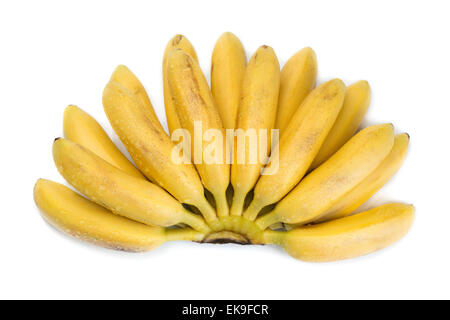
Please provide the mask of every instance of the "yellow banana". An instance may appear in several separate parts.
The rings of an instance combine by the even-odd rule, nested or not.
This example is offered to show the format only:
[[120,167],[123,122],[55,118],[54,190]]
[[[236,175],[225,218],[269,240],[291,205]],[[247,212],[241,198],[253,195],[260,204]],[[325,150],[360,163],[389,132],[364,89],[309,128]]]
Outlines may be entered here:
[[[218,215],[223,216],[228,215],[228,205],[226,197],[226,191],[229,184],[230,168],[226,161],[227,155],[227,141],[224,129],[210,90],[206,80],[197,62],[188,54],[182,50],[178,49],[174,49],[169,53],[167,62],[168,72],[168,80],[175,105],[178,118],[182,127],[189,131],[192,141],[192,149],[194,162],[204,185],[214,196]],[[206,131],[217,134],[209,143],[203,142],[203,136]],[[211,146],[216,147],[214,154],[207,162],[205,156],[210,150]]]
[[142,105],[147,116],[151,120],[154,127],[161,131],[164,130],[155,112],[147,93],[145,89],[141,83],[138,79],[127,67],[123,65],[119,65],[114,71],[111,76],[110,82],[114,82],[118,83],[124,87],[132,93]]
[[368,254],[383,248],[395,242],[401,238],[409,231],[414,219],[414,206],[398,203],[393,203],[380,206],[359,214],[319,224],[302,227],[285,232],[266,230],[264,236],[266,243],[281,245],[287,253],[295,258],[312,262],[325,262],[346,259]]
[[217,41],[212,54],[211,71],[211,90],[225,129],[234,129],[236,125],[236,120],[240,99],[242,83],[246,65],[246,55],[241,42],[233,33],[225,32]]
[[163,82],[164,100],[166,116],[169,130],[170,134],[175,130],[181,127],[177,114],[176,109],[170,89],[168,81],[167,70],[167,57],[169,53],[172,49],[177,48],[182,50],[189,54],[194,60],[198,62],[197,55],[192,45],[186,37],[182,35],[178,34],[173,37],[169,42],[166,47],[163,58],[163,63],[162,67],[163,73]]
[[152,250],[166,241],[173,240],[188,240],[199,241],[203,239],[204,235],[190,229],[166,229],[156,226],[149,226],[114,214],[110,211],[86,199],[65,186],[58,183],[43,179],[39,179],[36,183],[34,189],[34,198],[45,219],[52,225],[58,229],[74,237],[102,246],[114,249],[137,252]]
[[[267,46],[261,46],[251,58],[245,72],[242,88],[241,102],[239,108],[236,128],[248,132],[255,129],[257,137],[256,141],[260,141],[260,135],[264,134],[260,129],[267,130],[267,150],[259,150],[263,146],[258,146],[257,156],[270,149],[270,139],[271,131],[274,127],[278,100],[280,81],[280,68],[278,60],[272,48]],[[258,179],[265,160],[260,158],[255,161],[250,162],[251,149],[249,143],[239,144],[239,140],[235,140],[234,153],[234,160],[231,171],[231,182],[234,189],[234,193],[231,211],[231,215],[241,216],[245,199],[248,193],[254,186]],[[244,163],[240,163],[238,158],[240,153],[245,155]]]
[[328,160],[302,180],[284,199],[279,202],[273,211],[257,219],[256,224],[263,229],[277,222],[281,222],[293,224],[303,224],[314,221],[328,210],[372,172],[386,158],[393,146],[394,140],[394,130],[392,124],[383,124],[369,127],[362,130],[351,139],[337,152]]
[[280,130],[280,137],[288,125],[292,117],[303,101],[314,87],[317,75],[317,61],[315,53],[311,48],[307,47],[299,51],[289,59],[281,70],[280,89],[278,104],[278,108],[275,127]]
[[63,126],[64,128],[64,137],[85,147],[113,165],[127,173],[136,177],[146,179],[140,172],[120,151],[111,140],[97,121],[88,114],[76,106],[70,105],[65,109],[64,114]]
[[130,153],[137,165],[146,176],[153,178],[155,182],[165,189],[181,202],[195,206],[205,217],[208,222],[217,219],[214,209],[205,198],[203,186],[193,165],[189,163],[174,163],[172,155],[175,145],[163,129],[153,126],[153,122],[147,116],[138,100],[126,89],[117,83],[111,82],[104,88],[103,101],[104,109],[113,128]]
[[378,191],[383,185],[387,183],[392,176],[399,170],[406,156],[409,143],[409,138],[408,134],[405,133],[396,135],[393,148],[388,155],[374,171],[341,199],[325,214],[317,222],[325,221],[343,217],[349,215],[364,203]]
[[161,226],[169,226],[184,223],[201,232],[205,232],[209,230],[202,218],[188,211],[175,199],[163,189],[152,183],[132,176],[115,167],[85,148],[67,139],[59,138],[53,143],[53,155],[56,166],[63,177],[79,191],[93,201],[117,214],[145,224]]
[[244,217],[250,220],[254,220],[262,208],[270,204],[277,202],[291,190],[301,179],[307,171],[310,165],[334,123],[343,103],[346,89],[344,83],[338,79],[334,79],[321,85],[311,92],[304,101],[303,104],[294,115],[280,141],[279,146],[279,161],[278,170],[272,174],[262,175],[255,186],[254,193],[254,198],[244,214]]
[[328,135],[320,150],[312,164],[310,170],[313,170],[325,161],[347,142],[355,132],[359,126],[370,104],[370,87],[367,81],[358,81],[348,87],[343,106],[340,113],[337,118],[335,123]]

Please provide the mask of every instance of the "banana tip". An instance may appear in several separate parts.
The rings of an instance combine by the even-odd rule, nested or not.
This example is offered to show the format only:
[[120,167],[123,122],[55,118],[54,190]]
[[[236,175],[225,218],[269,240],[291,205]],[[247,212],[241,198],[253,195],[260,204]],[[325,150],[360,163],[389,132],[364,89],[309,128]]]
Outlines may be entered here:
[[179,44],[184,37],[182,34],[176,34],[172,39],[172,45],[175,46]]
[[125,65],[121,64],[119,64],[116,68],[116,70],[124,69],[128,69],[127,68]]
[[302,51],[307,52],[307,53],[315,56],[315,52],[312,47],[308,47],[310,46],[303,48]]

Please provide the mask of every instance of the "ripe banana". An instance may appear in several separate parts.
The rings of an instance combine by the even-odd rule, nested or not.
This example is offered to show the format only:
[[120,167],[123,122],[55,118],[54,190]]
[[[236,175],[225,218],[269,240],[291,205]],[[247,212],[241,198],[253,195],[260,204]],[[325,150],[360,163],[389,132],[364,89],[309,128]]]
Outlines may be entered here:
[[290,191],[301,179],[307,171],[310,165],[334,123],[341,109],[344,99],[346,89],[344,83],[338,79],[334,79],[321,85],[311,92],[294,115],[283,135],[279,144],[279,167],[276,173],[268,175],[262,175],[255,186],[254,193],[254,198],[244,214],[244,217],[250,220],[254,220],[262,208],[278,201]]
[[201,232],[205,232],[209,230],[202,218],[184,209],[182,205],[169,194],[157,185],[130,175],[118,169],[87,149],[67,139],[59,138],[53,143],[53,156],[57,168],[64,178],[79,191],[93,201],[117,214],[145,224],[160,226],[169,226],[184,223]]
[[372,172],[386,157],[392,148],[394,141],[394,130],[392,124],[383,124],[369,127],[362,130],[351,139],[336,153],[328,160],[299,183],[284,199],[279,202],[273,211],[257,219],[256,222],[262,230],[277,222],[281,222],[293,224],[305,224],[315,220],[328,210]]
[[241,42],[233,33],[225,32],[217,41],[212,54],[211,71],[211,90],[225,129],[234,129],[236,125],[236,120],[241,94],[241,88],[246,66],[246,55]]
[[[271,131],[274,127],[279,93],[280,81],[280,68],[279,63],[274,51],[271,47],[265,45],[260,47],[251,58],[246,69],[243,81],[240,107],[239,105],[237,124],[236,129],[242,129],[245,133],[248,130],[256,130],[257,141],[260,141],[260,135],[265,133],[258,131],[262,129],[267,130],[267,150],[259,150],[263,146],[258,146],[257,155],[262,152],[267,153],[270,149]],[[253,188],[259,177],[265,159],[257,159],[256,163],[250,163],[250,157],[251,149],[248,143],[240,144],[235,138],[234,153],[234,160],[231,170],[231,182],[234,189],[234,193],[231,211],[231,215],[241,216],[245,199],[249,191]],[[245,155],[244,163],[239,163],[239,154]]]
[[341,199],[325,214],[320,219],[314,222],[320,222],[330,220],[347,216],[353,212],[377,192],[383,185],[387,183],[390,179],[400,168],[406,156],[409,143],[409,138],[408,134],[404,133],[396,135],[393,148],[388,155],[374,171]]
[[124,87],[131,92],[142,105],[147,116],[151,121],[154,127],[161,131],[164,130],[159,120],[158,119],[150,100],[145,89],[141,83],[138,79],[127,67],[123,65],[119,65],[114,71],[111,76],[110,82],[114,82],[118,83]]
[[166,241],[173,240],[185,240],[200,241],[205,237],[201,233],[188,229],[166,229],[156,226],[149,226],[114,214],[105,208],[86,199],[65,186],[58,183],[43,179],[39,179],[36,183],[34,189],[34,198],[45,219],[56,228],[74,237],[109,248],[135,252],[152,250]]
[[173,37],[169,42],[166,47],[163,58],[162,71],[163,69],[163,82],[164,100],[166,117],[170,134],[175,130],[182,127],[179,121],[177,116],[176,107],[173,101],[173,97],[171,93],[170,88],[168,81],[167,70],[167,57],[169,53],[172,49],[177,48],[182,50],[189,54],[194,60],[198,62],[197,55],[192,45],[187,38],[182,35],[178,34]]
[[[192,139],[192,152],[194,163],[206,189],[210,191],[214,196],[218,216],[228,216],[228,205],[226,197],[226,191],[229,185],[230,167],[227,163],[227,141],[224,129],[207,82],[197,62],[187,53],[179,49],[173,49],[168,55],[167,68],[168,80],[175,105],[178,118],[182,127],[188,130]],[[210,143],[203,142],[204,134],[207,129],[209,133],[216,132],[217,136],[211,138]],[[216,146],[214,155],[208,164],[204,156],[210,152],[210,146]]]
[[367,254],[383,248],[397,241],[407,233],[413,223],[414,215],[414,206],[398,203],[393,203],[380,206],[359,214],[319,224],[302,227],[283,232],[268,230],[264,232],[265,242],[269,244],[277,244],[282,246],[286,252],[295,258],[312,262],[326,262],[351,258]]
[[130,153],[131,157],[146,176],[151,178],[181,202],[195,206],[204,216],[208,222],[217,219],[214,209],[205,198],[203,186],[193,165],[189,163],[175,163],[171,157],[175,145],[163,129],[154,126],[153,121],[149,119],[142,105],[127,89],[115,82],[109,82],[104,90],[103,97],[104,110],[113,128]]
[[299,51],[289,59],[281,70],[280,89],[278,104],[278,108],[275,127],[280,130],[280,138],[296,111],[315,85],[317,74],[317,61],[315,53],[311,48],[307,47]]
[[359,126],[370,104],[370,87],[367,81],[358,81],[348,87],[343,106],[340,113],[337,118],[335,123],[328,135],[319,152],[313,162],[310,169],[311,170],[316,168],[325,161],[345,144],[353,135]]
[[211,90],[199,65],[196,53],[190,42],[183,35],[175,35],[166,46],[162,63],[165,110],[170,134],[163,129],[142,83],[126,66],[118,65],[103,92],[103,106],[111,125],[131,155],[134,163],[122,154],[95,120],[76,106],[68,106],[64,113],[64,138],[57,138],[53,145],[53,158],[59,172],[80,194],[58,183],[40,179],[35,183],[34,198],[44,218],[55,227],[75,237],[109,248],[131,251],[146,251],[172,240],[186,240],[210,243],[280,244],[293,257],[308,261],[331,261],[363,255],[389,245],[407,232],[413,222],[414,210],[412,206],[396,203],[381,206],[362,213],[354,214],[355,210],[385,184],[397,171],[405,158],[409,142],[408,134],[395,135],[391,124],[370,126],[355,134],[370,104],[370,88],[367,81],[359,81],[346,88],[341,80],[334,79],[314,89],[317,73],[317,63],[314,51],[310,48],[301,49],[289,59],[281,71],[278,60],[272,48],[261,45],[246,66],[246,56],[242,43],[234,34],[226,32],[217,40],[211,60]]
[[144,176],[140,172],[120,151],[111,140],[97,121],[88,114],[76,106],[70,105],[65,109],[63,118],[64,136],[68,139],[81,145],[90,150],[111,164],[131,175],[146,180]]

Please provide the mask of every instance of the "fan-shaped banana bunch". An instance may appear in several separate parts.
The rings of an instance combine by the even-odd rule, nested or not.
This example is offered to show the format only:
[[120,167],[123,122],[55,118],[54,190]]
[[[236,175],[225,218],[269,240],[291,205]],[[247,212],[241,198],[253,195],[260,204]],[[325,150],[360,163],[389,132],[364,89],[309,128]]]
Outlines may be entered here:
[[392,124],[378,124],[363,129],[355,134],[369,106],[371,89],[365,80],[347,86],[337,78],[316,86],[317,64],[315,53],[311,48],[304,48],[291,57],[281,70],[274,49],[261,45],[248,62],[241,41],[232,33],[224,33],[217,42],[212,55],[210,87],[200,67],[194,48],[184,36],[178,35],[171,39],[165,51],[162,65],[165,109],[170,135],[165,132],[157,117],[144,87],[133,73],[123,65],[116,68],[103,92],[103,107],[110,124],[130,154],[134,164],[123,155],[95,120],[76,106],[68,106],[64,113],[64,137],[53,142],[53,156],[58,171],[81,195],[58,183],[42,179],[38,180],[34,189],[34,200],[48,222],[69,234],[107,247],[130,251],[146,251],[172,240],[187,240],[212,243],[275,244],[282,246],[293,257],[309,261],[330,261],[360,256],[382,248],[401,238],[410,229],[414,214],[414,206],[397,203],[386,204],[361,213],[352,214],[394,175],[404,160],[410,137],[406,134],[395,134]]

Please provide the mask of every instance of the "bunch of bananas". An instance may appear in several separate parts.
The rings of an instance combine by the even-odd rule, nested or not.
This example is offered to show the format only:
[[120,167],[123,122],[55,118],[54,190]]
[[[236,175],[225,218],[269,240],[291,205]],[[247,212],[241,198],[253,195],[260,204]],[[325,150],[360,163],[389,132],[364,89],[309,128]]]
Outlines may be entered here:
[[[211,163],[191,161],[174,162],[172,156],[177,147],[173,138],[165,132],[157,117],[144,87],[133,73],[124,66],[117,66],[103,92],[104,110],[114,130],[129,152],[137,168],[121,153],[96,121],[76,106],[68,106],[64,113],[64,138],[55,139],[53,146],[53,156],[57,169],[68,182],[85,197],[60,184],[44,179],[37,180],[34,190],[35,202],[48,222],[68,234],[110,248],[131,251],[147,251],[173,239],[215,243],[278,244],[295,258],[315,262],[339,260],[367,254],[391,244],[408,232],[414,217],[414,206],[398,203],[386,204],[361,213],[351,214],[384,185],[400,167],[405,157],[409,142],[408,134],[395,134],[392,124],[373,125],[356,132],[369,106],[371,89],[366,81],[359,81],[347,87],[337,78],[315,87],[318,63],[312,48],[304,48],[291,57],[282,69],[272,48],[265,46],[259,47],[248,62],[241,41],[232,33],[225,33],[217,41],[212,56],[210,87],[199,66],[196,53],[190,42],[182,35],[175,36],[168,44],[163,57],[163,81],[165,110],[170,134],[182,129],[194,137],[197,121],[202,123],[200,135],[210,128],[223,133],[229,129],[255,129],[259,138],[274,129],[278,129],[280,139],[275,144],[279,168],[270,174],[264,174],[273,156],[273,145],[262,151],[267,155],[266,162],[235,161]],[[222,156],[228,157],[230,141],[224,133]],[[244,154],[252,153],[248,143],[242,146]],[[209,144],[198,146],[206,153]]]

